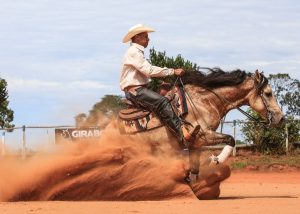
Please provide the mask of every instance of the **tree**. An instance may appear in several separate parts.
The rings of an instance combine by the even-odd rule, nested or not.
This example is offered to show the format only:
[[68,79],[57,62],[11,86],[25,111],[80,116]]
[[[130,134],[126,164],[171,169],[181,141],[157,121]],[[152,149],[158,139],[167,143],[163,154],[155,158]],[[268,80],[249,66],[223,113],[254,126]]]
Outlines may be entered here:
[[[187,72],[195,72],[193,71],[199,70],[199,66],[197,64],[185,59],[179,54],[174,58],[175,57],[169,57],[167,56],[165,51],[161,52],[157,52],[154,48],[150,48],[149,62],[153,65],[161,67],[176,68],[182,68]],[[170,77],[158,78],[152,78],[152,82],[151,80],[150,86],[153,90],[157,90],[158,87],[161,81],[170,82],[174,82],[176,77],[172,76],[168,76]]]
[[[294,118],[298,117],[300,112],[299,105],[300,100],[299,89],[299,81],[295,79],[291,79],[288,74],[277,74],[269,76],[269,84],[273,87],[274,95],[282,107],[283,111],[287,116],[287,123],[289,138],[290,145],[300,140],[299,134],[300,128],[300,121]],[[241,130],[247,141],[253,142],[257,150],[264,153],[273,154],[285,154],[285,131],[284,127],[280,127],[266,128],[260,124],[252,123],[247,123],[242,125],[242,129]],[[248,109],[248,113],[250,113],[254,118],[258,119],[262,119],[258,114],[250,109]]]
[[182,68],[186,70],[187,71],[193,71],[198,70],[199,66],[197,64],[185,59],[179,54],[174,58],[175,57],[170,57],[166,56],[166,51],[160,52],[159,50],[158,52],[153,48],[151,48],[150,51],[149,60],[152,65],[155,65],[160,67],[177,68]]
[[84,126],[86,122],[87,116],[85,113],[81,113],[75,116],[75,123],[77,127],[82,126]]
[[8,107],[9,103],[8,98],[9,98],[7,88],[7,83],[5,79],[0,78],[0,127],[9,129],[14,127],[14,124],[13,126],[12,122],[14,118],[14,112]]
[[290,74],[279,74],[272,75],[272,73],[269,77],[269,82],[273,89],[274,89],[275,95],[278,101],[283,108],[283,111],[284,109],[286,115],[289,115],[300,116],[300,81],[296,79],[292,79],[289,75]]
[[104,114],[106,114],[111,113],[109,112],[115,113],[120,110],[123,105],[122,102],[122,97],[117,95],[105,95],[101,100],[100,102],[95,103],[91,111],[89,116],[94,114],[99,111]]
[[117,113],[124,105],[122,101],[122,97],[117,95],[105,95],[100,101],[94,104],[88,115],[87,115],[83,113],[78,114],[75,118],[76,124],[76,126],[101,126],[104,121],[106,125],[106,119]]
[[[251,142],[255,145],[255,149],[260,152],[267,154],[285,154],[285,138],[286,140],[285,130],[284,126],[276,127],[271,127],[267,128],[258,123],[253,122],[249,121],[249,123],[243,124],[241,130],[244,136],[246,141]],[[296,120],[291,116],[287,117],[288,133],[289,133],[288,138],[291,148],[292,144],[299,141],[300,121]],[[250,113],[253,117],[257,119],[261,119],[260,115],[252,110],[248,108],[248,113]]]

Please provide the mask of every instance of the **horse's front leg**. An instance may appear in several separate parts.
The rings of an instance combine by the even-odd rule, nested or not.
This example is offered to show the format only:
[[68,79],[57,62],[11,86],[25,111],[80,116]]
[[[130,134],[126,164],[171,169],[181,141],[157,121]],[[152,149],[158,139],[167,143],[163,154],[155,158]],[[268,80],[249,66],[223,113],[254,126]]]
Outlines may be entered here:
[[225,146],[219,155],[215,157],[213,157],[214,159],[213,161],[217,163],[222,163],[226,161],[231,154],[235,145],[235,141],[233,137],[230,135],[219,133],[211,130],[207,130],[199,139],[195,144],[194,147],[196,148],[200,148],[205,145],[210,145],[223,144],[221,143],[226,144]]
[[196,181],[199,175],[200,161],[200,150],[195,148],[190,148],[189,151],[189,158],[190,172],[189,177],[191,181],[192,182]]

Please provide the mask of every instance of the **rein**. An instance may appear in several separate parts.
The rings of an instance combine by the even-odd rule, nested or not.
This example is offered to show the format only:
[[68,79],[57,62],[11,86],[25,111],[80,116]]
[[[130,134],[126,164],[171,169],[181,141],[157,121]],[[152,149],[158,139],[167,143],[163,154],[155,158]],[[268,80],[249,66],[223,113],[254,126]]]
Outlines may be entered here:
[[204,130],[201,127],[201,126],[197,118],[195,111],[197,111],[198,115],[200,115],[200,113],[198,109],[193,101],[193,100],[188,92],[186,91],[185,86],[183,83],[181,78],[179,77],[177,77],[174,83],[174,87],[178,81],[178,79],[180,83],[183,89],[183,90],[187,96],[188,99],[187,99],[189,103],[190,103],[194,118],[195,118],[197,125],[199,125],[202,130]]
[[[239,107],[235,107],[234,109],[236,109],[244,115],[249,119],[257,123],[259,123],[266,127],[267,127],[269,126],[271,122],[271,118],[269,113],[270,113],[269,109],[268,109],[264,99],[262,96],[263,95],[260,95],[262,98],[264,104],[268,112],[268,123],[259,119],[256,118],[251,115],[250,114]],[[225,103],[227,103],[231,104],[230,101],[229,101],[223,97],[222,97],[214,91],[208,88],[204,88],[215,95],[221,100]],[[267,123],[267,126],[266,125]]]

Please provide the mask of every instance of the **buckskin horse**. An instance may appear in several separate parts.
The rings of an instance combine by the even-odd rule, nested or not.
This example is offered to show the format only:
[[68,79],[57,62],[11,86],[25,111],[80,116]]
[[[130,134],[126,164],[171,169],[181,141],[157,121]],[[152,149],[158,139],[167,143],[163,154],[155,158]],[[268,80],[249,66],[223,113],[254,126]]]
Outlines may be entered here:
[[[240,106],[248,105],[262,117],[266,119],[270,125],[278,125],[283,121],[284,116],[275,98],[267,79],[262,72],[248,73],[239,69],[229,72],[225,72],[218,68],[214,68],[208,75],[198,71],[194,72],[189,72],[182,77],[182,81],[185,85],[185,89],[186,93],[190,99],[188,106],[189,112],[186,116],[185,120],[190,122],[193,125],[200,124],[201,130],[194,143],[189,146],[190,168],[190,177],[199,173],[200,159],[200,150],[203,146],[219,144],[223,143],[226,144],[220,155],[212,158],[210,162],[216,164],[225,162],[232,152],[232,150],[235,145],[235,141],[233,137],[229,135],[220,133],[216,131],[222,119],[230,110],[237,109],[241,111]],[[157,126],[157,128],[133,134],[136,137],[140,137],[145,141],[160,144],[167,144],[172,148],[178,151],[181,149],[178,142],[165,126]],[[149,122],[157,121],[159,120],[154,117]],[[248,113],[247,117],[252,117]]]

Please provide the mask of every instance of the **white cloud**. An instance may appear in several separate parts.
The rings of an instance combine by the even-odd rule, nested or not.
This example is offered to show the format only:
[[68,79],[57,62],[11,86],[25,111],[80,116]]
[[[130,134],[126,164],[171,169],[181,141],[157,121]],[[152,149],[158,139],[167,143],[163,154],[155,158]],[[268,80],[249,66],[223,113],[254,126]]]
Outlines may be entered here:
[[9,87],[11,90],[22,89],[38,89],[42,87],[53,88],[55,88],[59,86],[60,84],[57,82],[46,81],[42,81],[35,79],[7,79],[9,86]]
[[65,89],[87,90],[92,89],[101,89],[106,88],[112,86],[105,85],[100,83],[96,81],[88,80],[77,81],[65,82],[53,81],[49,81],[34,79],[9,78],[7,79],[8,85],[10,90],[14,91],[23,90],[21,91],[28,90],[39,90],[48,91],[46,90],[54,91],[52,90],[62,91]]
[[107,85],[101,84],[101,83],[89,80],[87,81],[78,81],[72,82],[71,81],[70,86],[72,86],[72,88],[87,89],[102,89],[108,87]]

